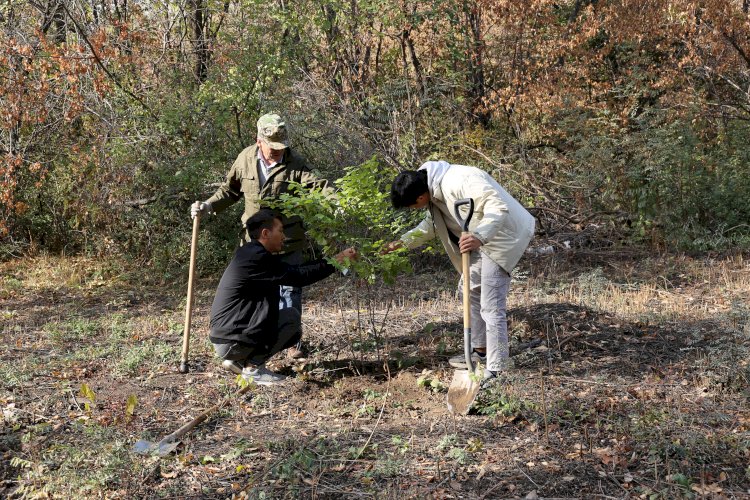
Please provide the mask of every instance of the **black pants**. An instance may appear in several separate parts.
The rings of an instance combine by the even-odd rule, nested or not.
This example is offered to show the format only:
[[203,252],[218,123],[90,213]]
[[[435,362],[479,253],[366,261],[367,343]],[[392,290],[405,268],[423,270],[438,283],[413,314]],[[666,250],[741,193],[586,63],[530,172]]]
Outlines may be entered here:
[[241,343],[212,344],[218,356],[225,360],[230,360],[235,361],[244,366],[251,365],[255,366],[262,365],[275,354],[298,343],[301,337],[301,316],[298,310],[294,307],[279,310],[279,316],[277,328],[277,337],[273,346],[269,349],[263,349],[253,348]]

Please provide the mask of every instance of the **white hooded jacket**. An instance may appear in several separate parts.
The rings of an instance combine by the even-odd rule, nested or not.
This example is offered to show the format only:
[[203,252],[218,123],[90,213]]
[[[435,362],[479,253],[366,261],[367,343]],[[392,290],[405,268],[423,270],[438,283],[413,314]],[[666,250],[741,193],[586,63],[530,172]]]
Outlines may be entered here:
[[[419,170],[426,170],[430,197],[429,213],[419,225],[400,237],[407,248],[415,248],[438,236],[455,268],[462,273],[461,255],[457,245],[452,242],[448,234],[450,229],[459,237],[461,229],[454,215],[454,205],[456,201],[466,198],[474,199],[474,213],[469,225],[469,231],[483,243],[479,249],[508,273],[516,266],[534,235],[535,219],[524,207],[507,192],[486,172],[475,167],[460,165],[452,165],[444,161],[425,162]],[[460,209],[463,219],[468,215],[468,205]]]

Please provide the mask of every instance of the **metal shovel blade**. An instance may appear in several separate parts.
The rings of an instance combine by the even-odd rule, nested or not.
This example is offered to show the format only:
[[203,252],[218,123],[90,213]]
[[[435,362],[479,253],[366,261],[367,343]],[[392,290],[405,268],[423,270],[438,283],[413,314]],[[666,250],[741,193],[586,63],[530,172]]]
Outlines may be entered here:
[[471,373],[467,370],[456,370],[448,390],[447,397],[447,405],[450,413],[454,415],[467,415],[479,391],[481,385],[482,379],[481,375]]
[[169,441],[165,439],[157,443],[155,443],[145,440],[138,440],[133,447],[133,451],[142,455],[155,455],[161,457],[167,456],[176,449],[181,442],[178,440]]
[[[144,455],[156,455],[160,457],[166,456],[176,449],[185,435],[207,419],[213,414],[225,406],[233,396],[229,395],[219,403],[211,407],[200,414],[192,420],[188,422],[172,433],[164,437],[157,443],[150,442],[146,440],[140,440],[134,444],[133,452]],[[249,391],[254,386],[248,385],[238,391],[235,396],[239,397]]]

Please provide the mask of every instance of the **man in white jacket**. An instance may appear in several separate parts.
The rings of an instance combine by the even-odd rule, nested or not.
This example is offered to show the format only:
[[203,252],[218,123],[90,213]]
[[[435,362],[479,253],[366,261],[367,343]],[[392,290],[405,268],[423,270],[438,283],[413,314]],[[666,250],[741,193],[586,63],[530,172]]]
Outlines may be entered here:
[[[394,180],[391,190],[391,200],[394,208],[429,209],[428,214],[420,224],[386,247],[386,252],[402,247],[415,248],[438,236],[455,268],[462,273],[461,253],[471,252],[470,297],[472,325],[472,360],[486,365],[485,379],[495,377],[497,373],[510,367],[506,312],[506,301],[511,279],[509,274],[519,261],[534,234],[535,220],[531,214],[487,173],[475,167],[450,164],[444,161],[425,162],[418,170],[401,172]],[[455,201],[471,197],[474,201],[474,211],[467,235],[462,235],[462,230],[454,214]],[[456,368],[466,368],[464,356],[458,355],[448,361]],[[466,217],[468,208],[464,205],[461,216]],[[459,292],[463,283],[459,280]]]

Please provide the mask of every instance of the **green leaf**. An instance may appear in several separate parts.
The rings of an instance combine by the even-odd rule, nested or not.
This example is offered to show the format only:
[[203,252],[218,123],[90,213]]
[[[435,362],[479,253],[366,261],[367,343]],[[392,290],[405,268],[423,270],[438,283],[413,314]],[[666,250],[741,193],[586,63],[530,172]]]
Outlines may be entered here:
[[89,400],[93,403],[96,399],[96,395],[94,391],[92,390],[88,384],[84,383],[82,383],[79,393],[81,396]]
[[125,412],[126,416],[126,420],[129,421],[132,419],[138,401],[135,393],[128,396],[126,403]]

